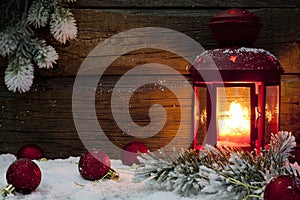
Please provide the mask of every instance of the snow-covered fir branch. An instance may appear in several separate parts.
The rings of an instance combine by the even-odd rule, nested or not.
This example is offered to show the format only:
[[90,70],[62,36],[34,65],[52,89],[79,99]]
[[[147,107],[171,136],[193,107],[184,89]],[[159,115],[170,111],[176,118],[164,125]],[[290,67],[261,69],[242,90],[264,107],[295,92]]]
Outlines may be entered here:
[[300,167],[298,163],[296,161],[295,163],[291,164],[293,163],[290,163],[285,166],[285,170],[287,171],[287,174],[291,174],[292,176],[299,177],[300,179]]
[[[47,45],[45,40],[38,38],[36,31],[40,28],[49,25],[50,29],[50,32],[57,41],[64,44],[69,40],[74,39],[77,35],[77,28],[75,20],[71,11],[67,8],[67,4],[70,3],[75,2],[75,0],[35,0],[31,1],[11,0],[17,3],[10,2],[12,3],[6,2],[11,7],[9,16],[13,16],[14,18],[10,20],[1,20],[0,39],[0,55],[8,58],[8,64],[5,75],[5,83],[9,91],[18,92],[28,92],[33,82],[34,68],[35,64],[40,68],[44,68],[48,69],[53,67],[58,58],[58,54],[51,45]],[[0,9],[5,9],[5,7],[1,5]],[[7,12],[7,10],[1,10],[1,12]],[[12,13],[14,9],[16,13]],[[16,9],[12,6],[15,5]],[[22,6],[22,9],[18,8]]]
[[15,57],[11,59],[10,58],[8,65],[8,66],[5,72],[5,83],[10,91],[16,92],[17,91],[21,93],[29,90],[33,82],[33,66],[30,60],[26,58],[22,57]]
[[158,155],[151,152],[147,155],[142,155],[139,159],[140,163],[144,163],[143,167],[138,168],[135,173],[134,182],[139,182],[145,180],[147,180],[149,184],[153,185],[157,185],[158,187],[168,191],[175,191],[179,194],[185,196],[196,195],[204,184],[206,178],[202,176],[199,170],[200,165],[199,161],[198,156],[195,151],[190,150],[184,151],[178,151],[174,149],[173,155],[170,156],[162,150],[160,150]]
[[47,1],[45,0],[38,0],[34,1],[29,9],[27,19],[28,23],[32,25],[36,28],[44,27],[47,25],[49,18],[50,11],[50,7]]
[[[137,182],[146,181],[152,185],[158,185],[160,189],[174,191],[183,196],[188,196],[200,194],[213,198],[217,196],[221,198],[229,199],[262,199],[265,186],[272,177],[285,173],[286,164],[291,153],[296,144],[295,139],[290,132],[280,131],[277,135],[272,135],[269,148],[262,151],[259,155],[255,151],[248,153],[239,148],[217,147],[208,146],[198,154],[192,150],[181,151],[179,152],[175,150],[172,156],[169,155],[162,150],[157,154],[152,152],[139,158],[142,165],[136,170],[134,181]],[[298,173],[293,169],[300,167],[294,163],[292,169],[292,173]]]
[[67,9],[61,7],[57,7],[51,15],[50,25],[50,29],[51,33],[57,41],[58,41],[64,44],[66,43],[66,41],[70,40],[75,38],[77,34],[77,29],[75,20],[72,13]]

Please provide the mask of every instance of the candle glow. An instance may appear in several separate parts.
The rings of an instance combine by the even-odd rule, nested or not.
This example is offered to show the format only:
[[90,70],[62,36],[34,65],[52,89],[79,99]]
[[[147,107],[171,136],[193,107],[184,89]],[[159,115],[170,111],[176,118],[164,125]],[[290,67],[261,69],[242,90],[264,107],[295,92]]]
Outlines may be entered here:
[[247,108],[242,108],[241,104],[236,102],[237,101],[233,101],[230,105],[230,107],[229,111],[226,111],[218,116],[218,144],[220,145],[231,146],[249,146],[250,140],[250,120],[248,110]]

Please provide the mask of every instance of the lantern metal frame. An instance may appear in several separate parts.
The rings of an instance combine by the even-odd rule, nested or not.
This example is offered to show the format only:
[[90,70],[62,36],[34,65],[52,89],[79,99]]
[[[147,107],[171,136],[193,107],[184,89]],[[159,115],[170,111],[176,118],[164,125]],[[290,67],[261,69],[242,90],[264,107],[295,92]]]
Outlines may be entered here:
[[[198,117],[199,113],[196,106],[199,106],[197,91],[200,87],[206,87],[207,91],[205,104],[206,106],[207,117],[205,139],[202,143],[216,145],[217,141],[217,119],[216,106],[217,96],[216,87],[249,87],[251,92],[251,99],[250,142],[249,146],[251,150],[257,148],[264,147],[268,140],[270,133],[266,133],[265,127],[267,95],[271,89],[273,91],[275,99],[271,100],[278,106],[276,113],[276,122],[273,123],[272,128],[274,132],[279,130],[279,114],[280,92],[280,76],[284,70],[277,60],[276,57],[266,50],[253,48],[236,47],[234,48],[227,48],[215,49],[206,51],[200,55],[190,69],[190,73],[192,76],[194,91],[193,103],[194,107],[193,124],[193,134],[194,136],[193,149],[200,149],[203,145],[199,145],[198,136],[199,121]],[[218,75],[221,77],[222,81],[218,80]]]

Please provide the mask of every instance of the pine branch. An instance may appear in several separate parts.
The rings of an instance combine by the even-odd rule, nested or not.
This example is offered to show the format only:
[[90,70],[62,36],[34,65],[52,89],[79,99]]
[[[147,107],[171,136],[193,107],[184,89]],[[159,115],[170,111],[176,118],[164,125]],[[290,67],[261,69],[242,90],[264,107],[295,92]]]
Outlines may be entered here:
[[300,178],[300,167],[296,161],[294,164],[289,163],[289,164],[285,166],[285,170],[286,174],[292,175],[292,176]]
[[32,85],[34,65],[36,65],[41,68],[52,68],[58,58],[58,55],[53,47],[49,45],[46,45],[44,40],[37,38],[36,29],[50,25],[50,32],[56,40],[62,43],[75,38],[77,34],[77,29],[75,20],[72,14],[67,8],[66,3],[75,2],[68,0],[1,0],[0,11],[1,20],[0,35],[0,55],[8,58],[8,65],[5,74],[5,82],[9,90],[15,92],[27,92]]
[[171,157],[162,150],[160,150],[158,155],[150,152],[148,155],[142,155],[139,159],[144,165],[136,170],[133,182],[140,182],[144,180],[148,181],[149,184],[153,185],[157,185],[162,188],[168,191],[174,191],[184,196],[188,196],[197,194],[200,190],[204,182],[208,180],[206,177],[202,176],[199,172],[200,161],[198,156],[195,151],[191,150],[183,151],[178,151],[174,149],[173,155]]
[[[22,19],[22,16],[25,10],[26,13],[29,6],[30,6],[33,0],[26,0],[26,1],[22,0],[0,0],[0,31]],[[27,7],[25,6],[26,2],[27,1],[28,6]]]
[[272,134],[271,139],[270,145],[270,149],[265,149],[260,155],[256,155],[255,152],[247,153],[241,151],[231,152],[229,162],[221,171],[214,169],[231,183],[228,186],[232,192],[234,192],[242,198],[248,199],[251,198],[259,198],[262,196],[266,183],[273,177],[284,173],[284,165],[288,162],[288,158],[291,154],[291,152],[296,145],[294,136],[288,132],[281,131],[276,135]]
[[[135,171],[134,182],[140,182],[144,180],[148,181],[153,185],[158,184],[160,188],[170,191],[174,191],[183,196],[196,195],[200,192],[209,196],[220,196],[220,198],[243,199],[261,199],[263,194],[266,183],[274,176],[284,173],[286,164],[291,153],[296,144],[295,139],[289,132],[280,131],[277,135],[272,135],[271,139],[270,148],[263,150],[258,156],[255,152],[247,153],[239,148],[217,147],[207,146],[205,150],[201,150],[198,156],[194,150],[179,151],[175,151],[171,157],[162,150],[158,155],[150,152],[149,155],[145,155],[140,158],[140,162],[144,164]],[[294,168],[300,168],[298,165],[294,165]],[[300,173],[296,172],[293,169],[293,173]]]

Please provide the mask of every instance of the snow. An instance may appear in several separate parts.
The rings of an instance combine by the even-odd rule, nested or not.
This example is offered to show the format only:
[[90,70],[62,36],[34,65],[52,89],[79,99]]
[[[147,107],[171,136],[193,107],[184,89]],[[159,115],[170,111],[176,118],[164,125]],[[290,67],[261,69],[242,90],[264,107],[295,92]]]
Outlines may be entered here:
[[[79,157],[71,157],[67,159],[57,159],[45,161],[36,161],[42,172],[42,181],[38,188],[33,192],[31,194],[25,195],[18,193],[10,194],[4,199],[9,200],[23,199],[21,200],[101,200],[155,200],[159,199],[168,200],[180,200],[203,199],[203,197],[199,196],[187,198],[188,197],[182,197],[172,192],[159,191],[159,188],[153,188],[145,183],[133,183],[132,180],[134,173],[133,169],[128,166],[123,165],[120,160],[111,160],[111,167],[120,173],[120,181],[105,180],[101,182],[95,182],[84,180],[80,175],[78,171],[78,166]],[[6,176],[6,172],[9,166],[16,158],[13,154],[2,154],[0,157],[0,187],[4,188],[7,184],[5,176]]]
[[246,52],[251,53],[258,54],[265,53],[265,54],[273,57],[275,61],[276,60],[278,59],[273,55],[273,54],[266,50],[259,48],[255,48],[239,47],[241,48],[234,49],[230,49],[228,48],[224,49],[223,53],[225,54],[242,53]]

